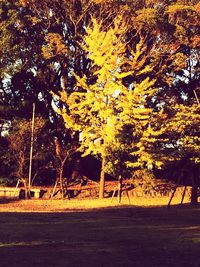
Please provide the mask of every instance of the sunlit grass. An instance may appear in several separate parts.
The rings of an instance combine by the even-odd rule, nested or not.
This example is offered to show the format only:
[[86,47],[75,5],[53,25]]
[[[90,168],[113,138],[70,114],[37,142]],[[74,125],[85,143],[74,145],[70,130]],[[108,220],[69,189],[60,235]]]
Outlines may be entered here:
[[[32,211],[55,211],[59,212],[60,211],[83,210],[113,207],[130,206],[140,206],[146,207],[163,206],[167,206],[169,201],[169,197],[158,197],[154,198],[142,197],[131,197],[129,203],[129,199],[124,195],[120,204],[119,204],[116,196],[111,202],[111,198],[106,198],[101,200],[97,199],[75,199],[67,200],[69,199],[61,200],[23,200],[1,204],[0,205],[0,211],[9,211],[13,212]],[[180,204],[182,198],[174,197],[172,203],[174,205]],[[183,203],[189,203],[189,198],[185,198]]]

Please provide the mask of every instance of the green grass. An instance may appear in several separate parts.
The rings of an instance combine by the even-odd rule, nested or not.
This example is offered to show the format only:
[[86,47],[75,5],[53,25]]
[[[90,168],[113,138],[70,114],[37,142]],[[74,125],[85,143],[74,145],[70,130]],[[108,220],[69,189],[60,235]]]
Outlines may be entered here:
[[200,208],[184,207],[172,207],[168,210],[164,208],[117,208],[98,210],[88,212],[66,213],[0,213],[0,267],[13,267],[20,266],[27,267],[37,266],[46,267],[69,266],[73,267],[86,266],[92,267],[99,266],[105,267],[108,266],[112,267],[119,266],[125,267],[129,266],[160,267],[178,267],[182,266],[189,267],[200,267]]

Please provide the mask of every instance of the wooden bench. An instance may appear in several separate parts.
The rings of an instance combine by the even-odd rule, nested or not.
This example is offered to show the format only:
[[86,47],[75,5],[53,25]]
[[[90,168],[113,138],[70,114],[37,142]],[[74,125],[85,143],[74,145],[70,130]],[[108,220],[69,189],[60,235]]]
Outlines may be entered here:
[[0,187],[0,198],[13,199],[18,199],[20,195],[20,188],[6,187]]
[[41,189],[35,188],[31,188],[30,192],[32,193],[33,191],[34,196],[33,197],[37,199],[41,198],[40,197],[41,191]]

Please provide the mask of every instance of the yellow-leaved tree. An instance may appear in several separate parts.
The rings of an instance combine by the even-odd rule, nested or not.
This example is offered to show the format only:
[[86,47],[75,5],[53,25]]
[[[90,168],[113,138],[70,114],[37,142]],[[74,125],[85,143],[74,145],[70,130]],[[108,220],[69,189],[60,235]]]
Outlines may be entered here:
[[[133,159],[132,162],[126,160],[125,165],[128,164],[133,167],[150,164],[151,160],[150,156],[144,146],[145,140],[154,134],[153,129],[149,130],[150,121],[152,117],[152,109],[146,105],[155,92],[155,79],[151,78],[149,74],[155,66],[152,62],[147,60],[145,41],[141,36],[133,51],[131,51],[127,57],[127,47],[124,36],[127,28],[121,17],[117,17],[112,25],[106,30],[102,29],[104,24],[92,18],[92,26],[87,28],[82,47],[87,53],[92,65],[90,76],[80,77],[76,75],[77,85],[75,92],[68,94],[64,91],[60,93],[60,100],[65,103],[65,107],[59,111],[65,122],[66,127],[79,132],[81,145],[79,150],[83,151],[83,156],[90,154],[98,156],[102,162],[99,197],[104,198],[105,172],[107,166],[113,159],[113,153],[119,155],[119,151],[125,148],[124,144],[127,140],[123,140],[125,126],[130,126],[131,130],[128,137],[132,141],[130,145],[131,149],[126,154],[130,152]],[[129,76],[140,77],[140,82],[135,81],[126,85],[123,79]],[[119,157],[113,164],[115,169],[119,169],[124,159]]]
[[92,62],[92,73],[90,74],[93,78],[93,82],[90,81],[89,77],[80,77],[75,75],[77,82],[77,91],[76,91],[69,95],[65,92],[61,92],[61,100],[68,106],[60,111],[64,119],[66,127],[79,132],[80,142],[81,142],[80,151],[82,151],[84,156],[91,154],[98,156],[102,162],[99,197],[104,198],[105,173],[106,165],[108,161],[108,152],[109,148],[114,141],[116,134],[119,130],[120,126],[118,113],[120,111],[116,108],[116,104],[122,91],[126,90],[126,88],[122,83],[122,77],[118,77],[118,75],[123,75],[121,72],[121,67],[123,63],[123,59],[126,46],[121,40],[126,28],[120,16],[114,22],[113,26],[107,30],[103,30],[103,24],[97,20],[92,18],[92,27],[87,28],[86,33],[82,47],[88,54],[88,56]]
[[[191,204],[197,204],[198,200],[198,188],[200,184],[199,172],[200,162],[200,134],[199,136],[200,128],[200,107],[198,103],[197,104],[194,98],[193,101],[191,101],[179,104],[178,103],[171,107],[171,111],[163,124],[164,132],[165,139],[162,140],[159,145],[158,154],[153,156],[159,157],[158,156],[162,159],[164,165],[169,165],[171,161],[171,163],[177,163],[182,166],[179,167],[180,171],[178,178],[178,183],[185,183],[185,185],[191,184],[192,188],[191,195]],[[159,137],[157,141],[159,142]]]
[[[115,160],[112,160],[112,164],[115,165],[113,169],[118,169],[121,175],[126,176],[126,168],[131,169],[131,175],[134,179],[134,174],[136,170],[140,170],[146,172],[154,166],[161,167],[162,161],[158,158],[153,157],[153,150],[158,136],[160,137],[163,132],[162,126],[162,122],[165,116],[162,111],[154,110],[153,103],[153,99],[157,93],[156,78],[154,74],[154,69],[157,63],[157,59],[151,56],[151,48],[148,47],[148,40],[140,35],[139,41],[135,44],[135,48],[129,52],[130,54],[126,61],[126,68],[131,75],[132,81],[121,94],[120,101],[117,102],[117,107],[120,111],[119,120],[121,123],[121,127],[116,139],[118,140],[118,147],[114,146],[111,147]],[[125,170],[125,174],[123,174],[123,170]],[[120,198],[120,192],[119,194],[119,200]]]

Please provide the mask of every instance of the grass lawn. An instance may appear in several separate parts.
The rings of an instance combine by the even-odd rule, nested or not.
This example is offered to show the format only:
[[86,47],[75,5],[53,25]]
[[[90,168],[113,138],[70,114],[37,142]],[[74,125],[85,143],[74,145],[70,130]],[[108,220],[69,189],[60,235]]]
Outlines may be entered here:
[[86,266],[92,267],[99,266],[108,266],[112,267],[119,266],[125,267],[129,266],[160,267],[178,267],[182,266],[189,267],[200,267],[200,208],[196,207],[182,206],[184,207],[173,206],[169,209],[162,207],[116,207],[104,209],[97,209],[92,211],[60,213],[8,213],[4,212],[0,213],[0,266],[3,267],[30,267],[34,266],[49,267],[69,266],[73,267]]

